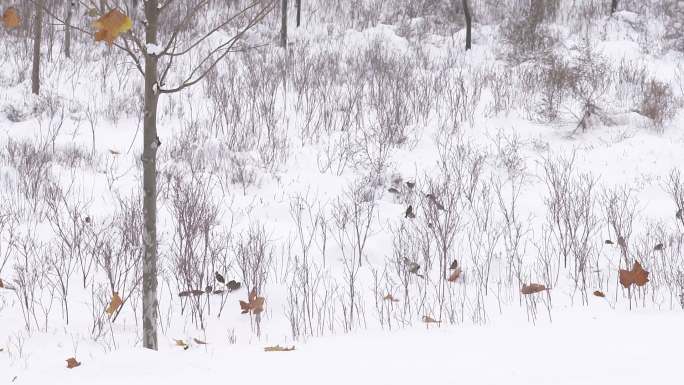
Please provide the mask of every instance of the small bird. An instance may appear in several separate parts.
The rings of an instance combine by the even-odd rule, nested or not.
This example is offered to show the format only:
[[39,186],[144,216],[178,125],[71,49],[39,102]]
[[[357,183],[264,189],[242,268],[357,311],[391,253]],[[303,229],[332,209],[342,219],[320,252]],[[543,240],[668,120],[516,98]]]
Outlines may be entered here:
[[207,285],[205,289],[205,292],[208,293],[212,293],[213,289],[214,288],[210,285]]
[[405,182],[407,186],[409,189],[413,189],[415,186],[415,182],[407,181]]
[[234,280],[230,280],[226,285],[230,292],[234,291],[240,289],[241,285],[241,283]]
[[457,260],[453,260],[451,264],[450,265],[449,269],[452,270],[458,269],[459,265]]
[[409,218],[412,219],[416,217],[416,216],[413,210],[413,206],[411,205],[409,205],[405,211],[405,218]]
[[605,239],[605,244],[612,245],[615,243],[609,239],[607,239],[606,241]]
[[84,220],[86,224],[87,223],[90,223],[91,221],[91,220],[90,216],[86,216]]
[[625,240],[624,237],[620,236],[618,236],[618,240],[617,241],[618,245],[622,248],[627,248],[627,245]]
[[388,193],[389,192],[393,194],[398,194],[396,195],[400,194],[399,190],[395,189],[397,188],[391,187],[388,189]]
[[416,275],[422,278],[424,278],[425,277],[417,272],[419,271],[421,266],[417,263],[413,261],[411,261],[407,258],[402,259],[404,263],[408,268],[408,272]]
[[444,211],[445,209],[445,208],[437,199],[435,195],[431,194],[427,194],[426,196],[430,201],[432,203],[436,206],[438,210],[440,210]]
[[663,243],[657,243],[659,244],[655,245],[654,250],[657,251],[661,251],[665,248],[664,247]]
[[215,273],[215,277],[216,281],[217,281],[222,284],[225,284],[225,279],[220,273],[216,272]]

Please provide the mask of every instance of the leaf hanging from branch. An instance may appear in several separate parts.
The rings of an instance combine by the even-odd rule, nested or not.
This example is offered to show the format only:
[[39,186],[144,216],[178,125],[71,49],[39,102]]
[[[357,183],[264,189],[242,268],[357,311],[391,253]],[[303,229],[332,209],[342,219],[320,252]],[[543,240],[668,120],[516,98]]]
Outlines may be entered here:
[[128,31],[132,28],[132,20],[126,15],[115,9],[114,9],[109,12],[92,23],[93,28],[97,29],[95,36],[95,41],[105,41],[111,46],[115,39],[119,38],[119,35]]
[[642,265],[640,263],[635,261],[631,270],[619,269],[619,281],[623,287],[628,288],[633,284],[635,284],[640,287],[645,285],[649,280],[649,272],[643,269]]
[[122,306],[123,302],[123,301],[119,295],[118,292],[113,292],[113,295],[111,300],[106,310],[106,312],[110,317]]
[[6,29],[10,30],[18,27],[21,23],[21,19],[18,12],[16,8],[12,7],[8,7],[4,12],[2,18],[3,23]]
[[258,296],[254,288],[250,293],[248,297],[248,302],[243,301],[239,301],[242,312],[243,315],[250,312],[253,314],[260,314],[263,310],[263,306],[266,298]]

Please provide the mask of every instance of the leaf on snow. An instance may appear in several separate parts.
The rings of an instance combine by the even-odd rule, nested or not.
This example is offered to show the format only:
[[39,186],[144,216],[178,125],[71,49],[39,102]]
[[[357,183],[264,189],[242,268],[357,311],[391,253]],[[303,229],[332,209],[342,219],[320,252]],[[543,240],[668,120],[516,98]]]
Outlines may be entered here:
[[522,294],[527,295],[537,293],[546,290],[548,290],[544,285],[535,283],[530,283],[529,285],[525,284],[524,283],[521,292]]
[[81,365],[81,362],[79,362],[73,357],[66,359],[67,364],[67,368],[72,369]]
[[601,298],[605,297],[605,295],[602,291],[597,290],[593,292],[593,295],[599,297],[603,297]]
[[428,324],[433,323],[441,323],[441,320],[436,320],[433,318],[427,315],[424,315],[422,319],[423,322]]
[[294,351],[295,349],[295,347],[294,346],[290,347],[283,347],[279,345],[275,345],[277,346],[273,346],[265,347],[264,350],[266,352],[285,352]]
[[21,24],[21,19],[16,8],[12,7],[8,7],[4,12],[2,18],[3,23],[7,29],[11,29],[16,28]]
[[123,302],[123,301],[119,295],[118,292],[113,292],[113,295],[109,305],[108,306],[106,310],[106,312],[110,317],[122,306]]
[[207,345],[208,343],[202,340],[196,339],[198,338],[193,338],[193,340],[196,344],[201,345]]
[[633,284],[635,284],[640,287],[645,285],[649,280],[648,276],[649,272],[643,269],[642,265],[638,262],[635,261],[631,270],[619,269],[619,281],[623,287],[628,288]]
[[126,32],[132,28],[132,20],[126,15],[116,9],[115,8],[91,24],[97,31],[95,34],[95,41],[104,41],[108,43],[108,45],[112,45],[114,40],[121,34]]

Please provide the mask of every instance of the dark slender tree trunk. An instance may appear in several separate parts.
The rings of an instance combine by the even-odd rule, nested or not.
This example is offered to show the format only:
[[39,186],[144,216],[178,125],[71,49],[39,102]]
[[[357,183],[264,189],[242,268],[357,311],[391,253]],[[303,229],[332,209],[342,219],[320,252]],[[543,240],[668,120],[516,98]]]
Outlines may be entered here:
[[466,25],[466,48],[465,46],[466,51],[471,49],[471,40],[472,22],[469,4],[467,0],[462,0],[462,4],[465,17]]
[[35,3],[34,37],[33,46],[32,77],[31,76],[32,85],[32,93],[38,95],[40,90],[40,66],[41,48],[42,36],[43,14],[43,8],[44,0],[40,0]]
[[66,3],[67,10],[66,11],[66,15],[65,22],[66,20],[65,30],[64,53],[67,59],[71,57],[71,35],[72,37],[71,24],[72,16],[74,4],[74,0],[67,0]]
[[618,0],[612,0],[611,3],[611,15],[617,10],[618,4]]
[[287,12],[288,0],[281,0],[281,22],[280,45],[281,47],[286,48],[287,46]]
[[296,7],[297,11],[296,18],[296,26],[299,27],[300,27],[301,21],[301,12],[302,0],[296,0]]
[[[157,351],[158,345],[157,333],[158,315],[157,287],[158,283],[157,252],[157,225],[156,221],[157,211],[157,178],[156,161],[157,149],[160,143],[158,139],[156,121],[159,92],[157,81],[158,75],[158,56],[146,52],[145,57],[145,75],[143,152],[142,156],[143,170],[143,195],[144,229],[143,240],[144,244],[142,305],[143,309],[143,347]],[[157,39],[159,12],[159,0],[147,0],[145,4],[146,28],[146,43],[157,45]]]

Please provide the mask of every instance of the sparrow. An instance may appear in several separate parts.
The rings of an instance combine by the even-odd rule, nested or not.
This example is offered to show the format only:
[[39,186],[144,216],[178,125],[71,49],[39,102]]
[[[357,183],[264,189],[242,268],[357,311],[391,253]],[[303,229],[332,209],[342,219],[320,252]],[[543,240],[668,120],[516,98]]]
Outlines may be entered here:
[[413,210],[413,206],[411,205],[409,205],[405,211],[405,218],[409,218],[412,219],[416,217],[416,216]]
[[216,272],[215,273],[215,277],[216,281],[217,281],[222,284],[225,284],[225,279],[220,273]]

